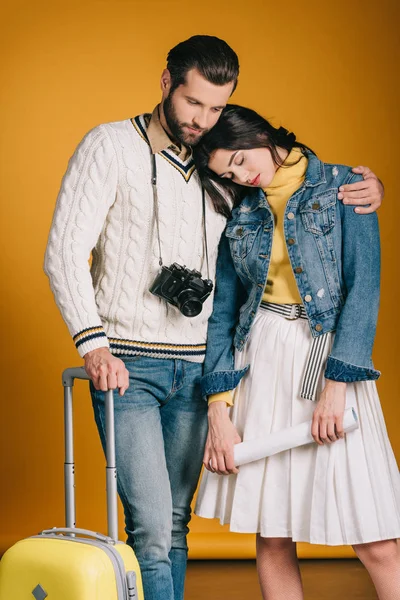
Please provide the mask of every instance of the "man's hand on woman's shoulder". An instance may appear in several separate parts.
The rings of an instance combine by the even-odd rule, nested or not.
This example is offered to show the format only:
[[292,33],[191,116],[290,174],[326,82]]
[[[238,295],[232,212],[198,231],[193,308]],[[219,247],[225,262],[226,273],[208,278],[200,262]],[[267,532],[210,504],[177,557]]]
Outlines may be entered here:
[[359,166],[352,169],[353,172],[363,176],[363,181],[340,186],[338,197],[345,204],[356,205],[355,211],[360,214],[368,214],[376,211],[381,206],[384,195],[384,187],[382,183],[378,178],[368,167]]

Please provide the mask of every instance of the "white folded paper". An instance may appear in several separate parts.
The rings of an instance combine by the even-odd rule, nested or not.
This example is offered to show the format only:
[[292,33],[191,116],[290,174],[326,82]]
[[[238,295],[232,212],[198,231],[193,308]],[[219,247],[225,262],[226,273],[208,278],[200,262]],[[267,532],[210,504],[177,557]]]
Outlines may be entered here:
[[[311,428],[312,420],[288,428],[274,432],[269,435],[240,443],[234,446],[234,453],[235,465],[238,466],[270,456],[289,449],[315,442],[311,434]],[[357,414],[353,408],[349,408],[344,411],[343,424],[344,432],[348,433],[358,428],[359,424]]]

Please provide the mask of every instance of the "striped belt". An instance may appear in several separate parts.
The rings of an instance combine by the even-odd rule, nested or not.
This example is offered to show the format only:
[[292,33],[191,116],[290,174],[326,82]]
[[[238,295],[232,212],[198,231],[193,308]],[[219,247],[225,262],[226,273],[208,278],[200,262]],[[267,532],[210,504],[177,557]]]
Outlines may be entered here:
[[[316,392],[320,375],[329,353],[331,335],[329,332],[313,338],[307,360],[304,374],[302,379],[300,396],[305,399],[315,401]],[[300,304],[282,304],[266,303],[262,302],[260,308],[280,315],[289,320],[303,319],[307,319],[307,315],[304,306]]]

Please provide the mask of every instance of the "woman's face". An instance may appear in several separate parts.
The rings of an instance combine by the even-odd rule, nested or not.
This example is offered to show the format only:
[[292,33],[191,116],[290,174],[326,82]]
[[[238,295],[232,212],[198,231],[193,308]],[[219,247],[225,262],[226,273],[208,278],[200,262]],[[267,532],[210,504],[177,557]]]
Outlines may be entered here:
[[223,178],[230,179],[235,183],[244,186],[266,188],[271,182],[278,167],[273,160],[269,148],[255,148],[247,150],[234,150],[218,149],[211,154],[208,167],[218,175]]

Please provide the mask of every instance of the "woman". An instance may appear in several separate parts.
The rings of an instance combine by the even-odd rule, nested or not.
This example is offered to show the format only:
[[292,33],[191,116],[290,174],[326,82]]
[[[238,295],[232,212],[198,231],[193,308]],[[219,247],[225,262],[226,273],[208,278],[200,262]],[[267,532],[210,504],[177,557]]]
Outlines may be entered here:
[[[231,531],[257,534],[257,565],[263,599],[303,599],[295,546],[297,541],[331,545],[351,544],[373,579],[380,600],[400,600],[400,564],[396,541],[400,534],[400,484],[396,462],[390,445],[374,381],[380,376],[371,359],[379,302],[379,271],[380,257],[378,223],[375,214],[357,216],[352,208],[337,201],[338,187],[362,179],[348,167],[323,163],[284,128],[277,129],[253,111],[231,104],[195,150],[195,161],[204,186],[215,202],[223,203],[227,191],[235,207],[221,242],[217,268],[214,310],[209,322],[207,353],[202,388],[209,401],[209,435],[204,457],[205,472],[199,493],[196,514],[230,524]],[[233,463],[233,443],[258,437],[311,419],[314,443],[236,468]],[[361,423],[359,429],[344,437],[342,420],[345,407],[353,406]],[[225,445],[228,449],[225,454],[218,449]]]

